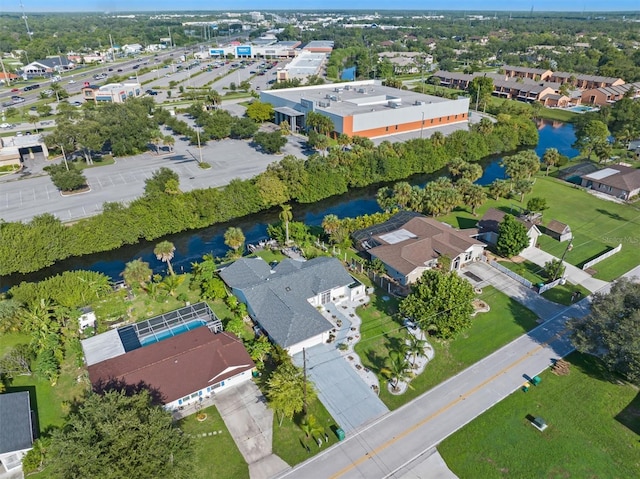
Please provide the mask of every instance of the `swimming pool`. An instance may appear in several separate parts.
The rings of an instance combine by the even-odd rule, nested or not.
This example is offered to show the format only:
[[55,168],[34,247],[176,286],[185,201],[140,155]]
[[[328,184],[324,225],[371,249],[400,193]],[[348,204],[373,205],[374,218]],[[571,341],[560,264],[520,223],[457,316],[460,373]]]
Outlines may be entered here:
[[597,111],[600,109],[598,108],[588,106],[578,105],[579,106],[574,106],[567,109],[567,110],[578,113],[584,113],[593,111]]
[[179,325],[175,327],[165,330],[160,331],[154,334],[155,335],[150,335],[140,339],[140,344],[143,346],[149,345],[194,329],[205,325],[207,323],[202,320],[196,320],[183,324]]

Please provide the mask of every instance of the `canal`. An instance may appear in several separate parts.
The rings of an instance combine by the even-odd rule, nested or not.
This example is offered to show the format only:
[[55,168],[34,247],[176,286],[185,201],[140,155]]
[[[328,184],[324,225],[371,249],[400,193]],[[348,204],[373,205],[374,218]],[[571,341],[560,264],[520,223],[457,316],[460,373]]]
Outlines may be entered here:
[[[279,208],[274,209],[235,220],[229,223],[215,225],[196,231],[188,231],[163,238],[173,243],[176,248],[173,265],[176,272],[188,272],[191,268],[191,264],[199,261],[204,254],[211,254],[215,256],[224,256],[229,249],[224,244],[223,234],[229,226],[240,227],[245,235],[247,243],[254,243],[267,237],[266,229],[268,224],[278,221]],[[159,240],[151,242],[143,241],[134,245],[124,246],[116,250],[63,260],[48,268],[26,275],[16,274],[0,278],[0,290],[4,290],[22,281],[38,281],[64,271],[82,269],[102,272],[117,281],[127,262],[139,258],[149,263],[154,272],[164,272],[167,266],[157,260],[152,251]],[[310,225],[319,225],[327,214],[334,214],[341,218],[369,214],[380,211],[375,198],[379,185],[349,191],[351,192],[309,205],[294,205],[293,210],[294,220],[304,222]],[[547,148],[555,147],[562,154],[571,158],[578,155],[578,151],[572,148],[575,138],[573,125],[556,122],[539,122],[539,142],[535,152],[541,157]],[[478,184],[487,185],[497,178],[504,178],[504,171],[500,164],[500,157],[483,161],[484,175],[478,180]],[[441,171],[430,175],[418,175],[407,179],[411,184],[423,186],[427,182],[445,173]]]

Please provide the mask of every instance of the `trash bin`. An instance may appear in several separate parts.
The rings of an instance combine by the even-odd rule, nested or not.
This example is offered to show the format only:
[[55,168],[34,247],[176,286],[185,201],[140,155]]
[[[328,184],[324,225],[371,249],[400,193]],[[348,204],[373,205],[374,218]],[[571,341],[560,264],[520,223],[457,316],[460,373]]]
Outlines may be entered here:
[[536,386],[541,382],[541,378],[539,376],[535,376],[531,379],[531,383],[535,386]]
[[541,288],[546,284],[542,282],[539,283],[538,282],[536,286],[538,287],[539,290]]
[[336,434],[339,440],[341,441],[345,439],[345,433],[343,429],[342,428],[338,428],[337,430],[336,428]]
[[522,391],[524,392],[528,392],[529,388],[530,388],[530,384],[528,382],[526,383],[522,386]]

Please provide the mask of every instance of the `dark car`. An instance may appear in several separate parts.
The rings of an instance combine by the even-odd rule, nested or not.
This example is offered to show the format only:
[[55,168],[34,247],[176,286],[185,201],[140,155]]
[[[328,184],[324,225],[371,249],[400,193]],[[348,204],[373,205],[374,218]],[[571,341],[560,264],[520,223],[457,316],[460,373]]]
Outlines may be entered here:
[[119,72],[119,73],[123,71],[122,69],[118,69],[117,72]]
[[149,95],[154,96],[158,95],[158,92],[157,92],[153,90],[149,89],[144,92]]
[[136,69],[137,69],[141,66],[139,65],[135,65],[131,68]]

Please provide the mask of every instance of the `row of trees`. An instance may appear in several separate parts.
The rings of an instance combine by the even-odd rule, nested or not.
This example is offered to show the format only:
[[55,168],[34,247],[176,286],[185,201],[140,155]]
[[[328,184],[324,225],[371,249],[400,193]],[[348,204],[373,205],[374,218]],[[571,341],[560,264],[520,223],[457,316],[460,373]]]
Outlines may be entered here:
[[171,188],[161,187],[161,194],[145,195],[126,206],[119,203],[105,203],[102,214],[65,227],[59,220],[48,214],[37,216],[27,223],[0,223],[0,256],[4,258],[0,266],[0,274],[36,271],[64,258],[114,249],[126,244],[133,244],[142,239],[150,240],[189,229],[199,228],[247,215],[272,206],[290,202],[311,203],[346,191],[351,187],[360,187],[379,182],[398,180],[416,173],[430,173],[442,168],[453,158],[460,157],[468,161],[480,159],[488,154],[537,143],[537,131],[534,124],[525,119],[505,118],[495,125],[489,135],[475,132],[458,131],[447,137],[435,134],[429,139],[415,139],[405,143],[393,144],[385,142],[376,147],[371,146],[370,140],[354,138],[350,149],[330,148],[327,156],[313,155],[306,160],[286,155],[281,161],[271,164],[265,172],[250,180],[233,180],[223,188],[212,188],[181,193],[174,182]]

